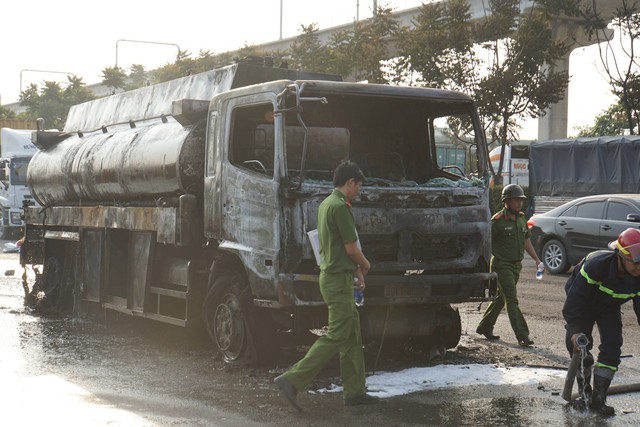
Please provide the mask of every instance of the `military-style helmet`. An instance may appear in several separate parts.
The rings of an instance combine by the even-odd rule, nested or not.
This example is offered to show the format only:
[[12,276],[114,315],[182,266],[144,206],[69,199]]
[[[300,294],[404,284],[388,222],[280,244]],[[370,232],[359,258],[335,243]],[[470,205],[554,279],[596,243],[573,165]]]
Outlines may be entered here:
[[519,198],[526,199],[523,189],[519,185],[515,184],[509,184],[503,188],[501,199],[503,203],[506,199],[513,198]]
[[619,255],[631,262],[635,263],[640,262],[640,229],[628,228],[620,234],[617,240],[609,243],[609,248],[613,250],[617,250]]

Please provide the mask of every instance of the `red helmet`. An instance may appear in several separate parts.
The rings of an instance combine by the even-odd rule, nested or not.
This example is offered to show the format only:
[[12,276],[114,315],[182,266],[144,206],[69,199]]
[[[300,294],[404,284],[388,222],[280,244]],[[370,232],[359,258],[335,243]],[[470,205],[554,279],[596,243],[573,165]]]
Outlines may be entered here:
[[619,255],[634,263],[640,262],[640,229],[628,228],[620,234],[617,240],[610,243],[608,248],[618,251]]

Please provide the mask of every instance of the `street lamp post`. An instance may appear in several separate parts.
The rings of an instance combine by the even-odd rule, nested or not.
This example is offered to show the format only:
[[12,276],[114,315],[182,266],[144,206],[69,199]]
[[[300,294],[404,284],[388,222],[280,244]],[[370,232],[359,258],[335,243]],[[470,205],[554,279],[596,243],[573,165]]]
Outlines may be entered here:
[[20,70],[20,93],[22,93],[23,82],[22,78],[24,72],[32,72],[51,73],[56,73],[61,74],[72,75],[75,73],[59,71],[45,70],[25,69]]
[[279,40],[282,40],[283,19],[283,0],[280,0],[280,25]]
[[125,39],[120,39],[118,40],[117,40],[115,48],[116,52],[115,57],[115,67],[118,68],[118,44],[121,42],[142,43],[151,44],[164,45],[175,46],[178,50],[178,55],[180,52],[180,46],[174,43],[169,43],[150,41],[135,40]]

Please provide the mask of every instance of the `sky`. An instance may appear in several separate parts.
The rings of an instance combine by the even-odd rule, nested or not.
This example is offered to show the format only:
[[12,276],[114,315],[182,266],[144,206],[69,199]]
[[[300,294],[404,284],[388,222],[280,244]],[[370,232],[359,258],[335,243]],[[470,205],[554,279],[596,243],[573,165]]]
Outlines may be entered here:
[[[66,82],[66,72],[82,77],[86,84],[100,83],[102,69],[117,64],[127,71],[132,64],[141,64],[148,70],[174,61],[178,48],[196,56],[200,50],[219,54],[246,45],[257,44],[298,35],[301,25],[316,23],[321,29],[351,22],[357,17],[361,19],[371,17],[373,0],[258,0],[210,1],[184,0],[169,3],[145,0],[113,0],[97,3],[84,0],[22,0],[3,2],[0,23],[3,36],[0,64],[0,100],[2,104],[17,102],[20,92],[32,83],[41,84],[44,80]],[[572,54],[569,105],[569,135],[575,127],[590,124],[594,116],[607,108],[613,100],[602,74],[597,68],[597,48],[579,48]],[[399,10],[420,6],[421,0],[379,0],[377,5]],[[522,139],[535,138],[536,122],[529,122],[521,135]],[[282,25],[280,17],[282,4]]]

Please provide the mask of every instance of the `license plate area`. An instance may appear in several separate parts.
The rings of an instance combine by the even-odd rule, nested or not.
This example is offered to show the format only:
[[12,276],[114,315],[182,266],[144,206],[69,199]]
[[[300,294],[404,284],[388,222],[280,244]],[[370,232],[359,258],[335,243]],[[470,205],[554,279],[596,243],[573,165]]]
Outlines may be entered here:
[[384,298],[395,298],[418,297],[431,297],[431,286],[425,285],[401,285],[396,284],[392,285],[389,284],[384,286]]

